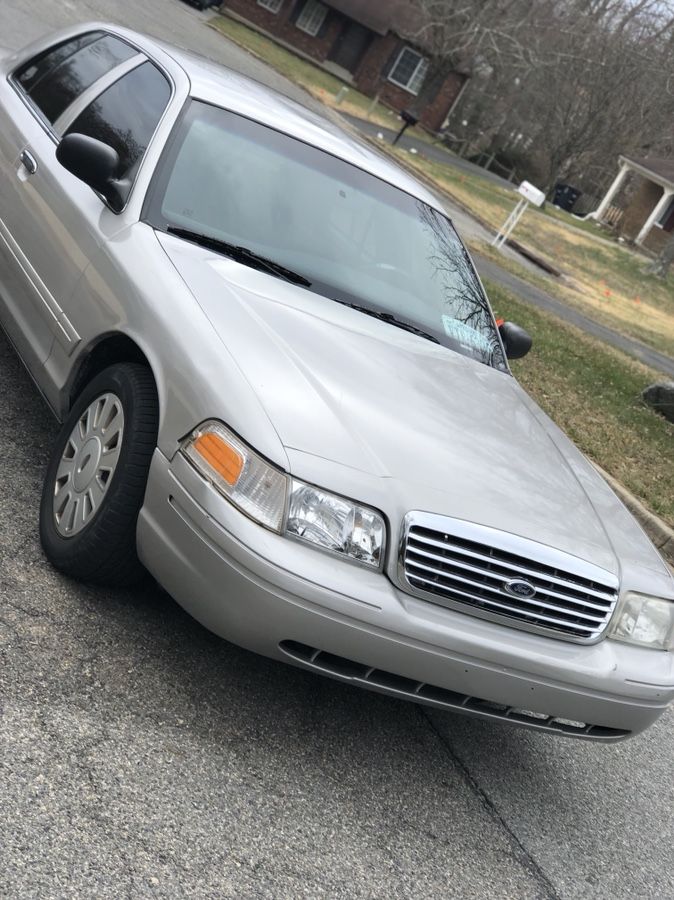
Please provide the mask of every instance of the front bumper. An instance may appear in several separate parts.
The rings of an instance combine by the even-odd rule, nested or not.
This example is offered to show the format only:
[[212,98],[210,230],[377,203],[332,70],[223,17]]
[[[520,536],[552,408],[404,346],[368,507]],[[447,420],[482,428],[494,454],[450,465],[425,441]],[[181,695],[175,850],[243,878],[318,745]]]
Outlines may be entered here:
[[375,690],[462,712],[592,739],[616,740],[641,731],[657,719],[674,697],[673,655],[604,640],[590,647],[538,636],[445,609],[401,592],[385,575],[365,570],[263,529],[237,511],[196,473],[179,453],[169,461],[157,450],[153,459],[147,491],[138,526],[139,557],[158,581],[190,614],[215,633],[250,650]]

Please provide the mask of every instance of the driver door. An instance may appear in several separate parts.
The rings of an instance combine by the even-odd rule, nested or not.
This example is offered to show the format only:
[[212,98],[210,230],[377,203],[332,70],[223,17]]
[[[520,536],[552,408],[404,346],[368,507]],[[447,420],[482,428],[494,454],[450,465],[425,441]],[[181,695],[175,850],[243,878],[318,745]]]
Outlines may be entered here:
[[63,42],[33,57],[0,82],[0,320],[37,383],[45,391],[45,363],[56,340],[70,354],[79,342],[78,330],[65,311],[68,300],[101,239],[99,223],[105,208],[92,190],[62,168],[56,159],[56,149],[63,126],[89,96],[135,61],[136,66],[145,58],[123,40],[97,31]]

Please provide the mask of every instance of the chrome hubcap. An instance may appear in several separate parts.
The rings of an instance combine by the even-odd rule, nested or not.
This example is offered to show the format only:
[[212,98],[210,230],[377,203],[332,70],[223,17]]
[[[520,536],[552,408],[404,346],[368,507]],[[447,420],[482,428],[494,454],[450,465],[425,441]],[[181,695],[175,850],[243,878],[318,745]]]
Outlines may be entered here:
[[70,537],[81,531],[92,521],[102,502],[111,482],[119,460],[124,430],[124,415],[122,403],[114,393],[105,393],[94,400],[86,409],[76,424],[66,444],[57,471],[54,490],[53,511],[56,528],[61,537]]

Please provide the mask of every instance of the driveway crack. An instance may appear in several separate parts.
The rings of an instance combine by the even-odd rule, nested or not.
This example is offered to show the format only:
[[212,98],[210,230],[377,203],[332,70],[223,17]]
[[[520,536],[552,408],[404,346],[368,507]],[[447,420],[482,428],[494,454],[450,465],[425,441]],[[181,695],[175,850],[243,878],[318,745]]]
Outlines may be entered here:
[[541,887],[542,895],[549,900],[561,900],[561,896],[553,884],[522,842],[508,824],[486,792],[479,784],[467,766],[455,751],[447,738],[436,726],[423,706],[419,705],[417,708],[442,746],[445,752],[459,771],[470,790],[478,800],[492,820],[496,822],[506,833],[513,848],[513,855],[522,866],[531,874]]

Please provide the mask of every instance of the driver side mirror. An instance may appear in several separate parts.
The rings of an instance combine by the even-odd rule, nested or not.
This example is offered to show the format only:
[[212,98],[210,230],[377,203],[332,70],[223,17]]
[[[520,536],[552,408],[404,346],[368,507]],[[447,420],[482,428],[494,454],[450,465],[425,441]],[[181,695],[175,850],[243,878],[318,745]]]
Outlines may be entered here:
[[104,197],[114,212],[120,212],[125,203],[120,189],[122,182],[116,179],[120,164],[119,155],[112,147],[91,137],[81,134],[73,133],[65,136],[60,142],[56,151],[56,158],[61,165]]
[[512,322],[506,321],[499,324],[499,330],[508,359],[518,359],[523,357],[530,351],[532,344],[532,339],[526,330]]

